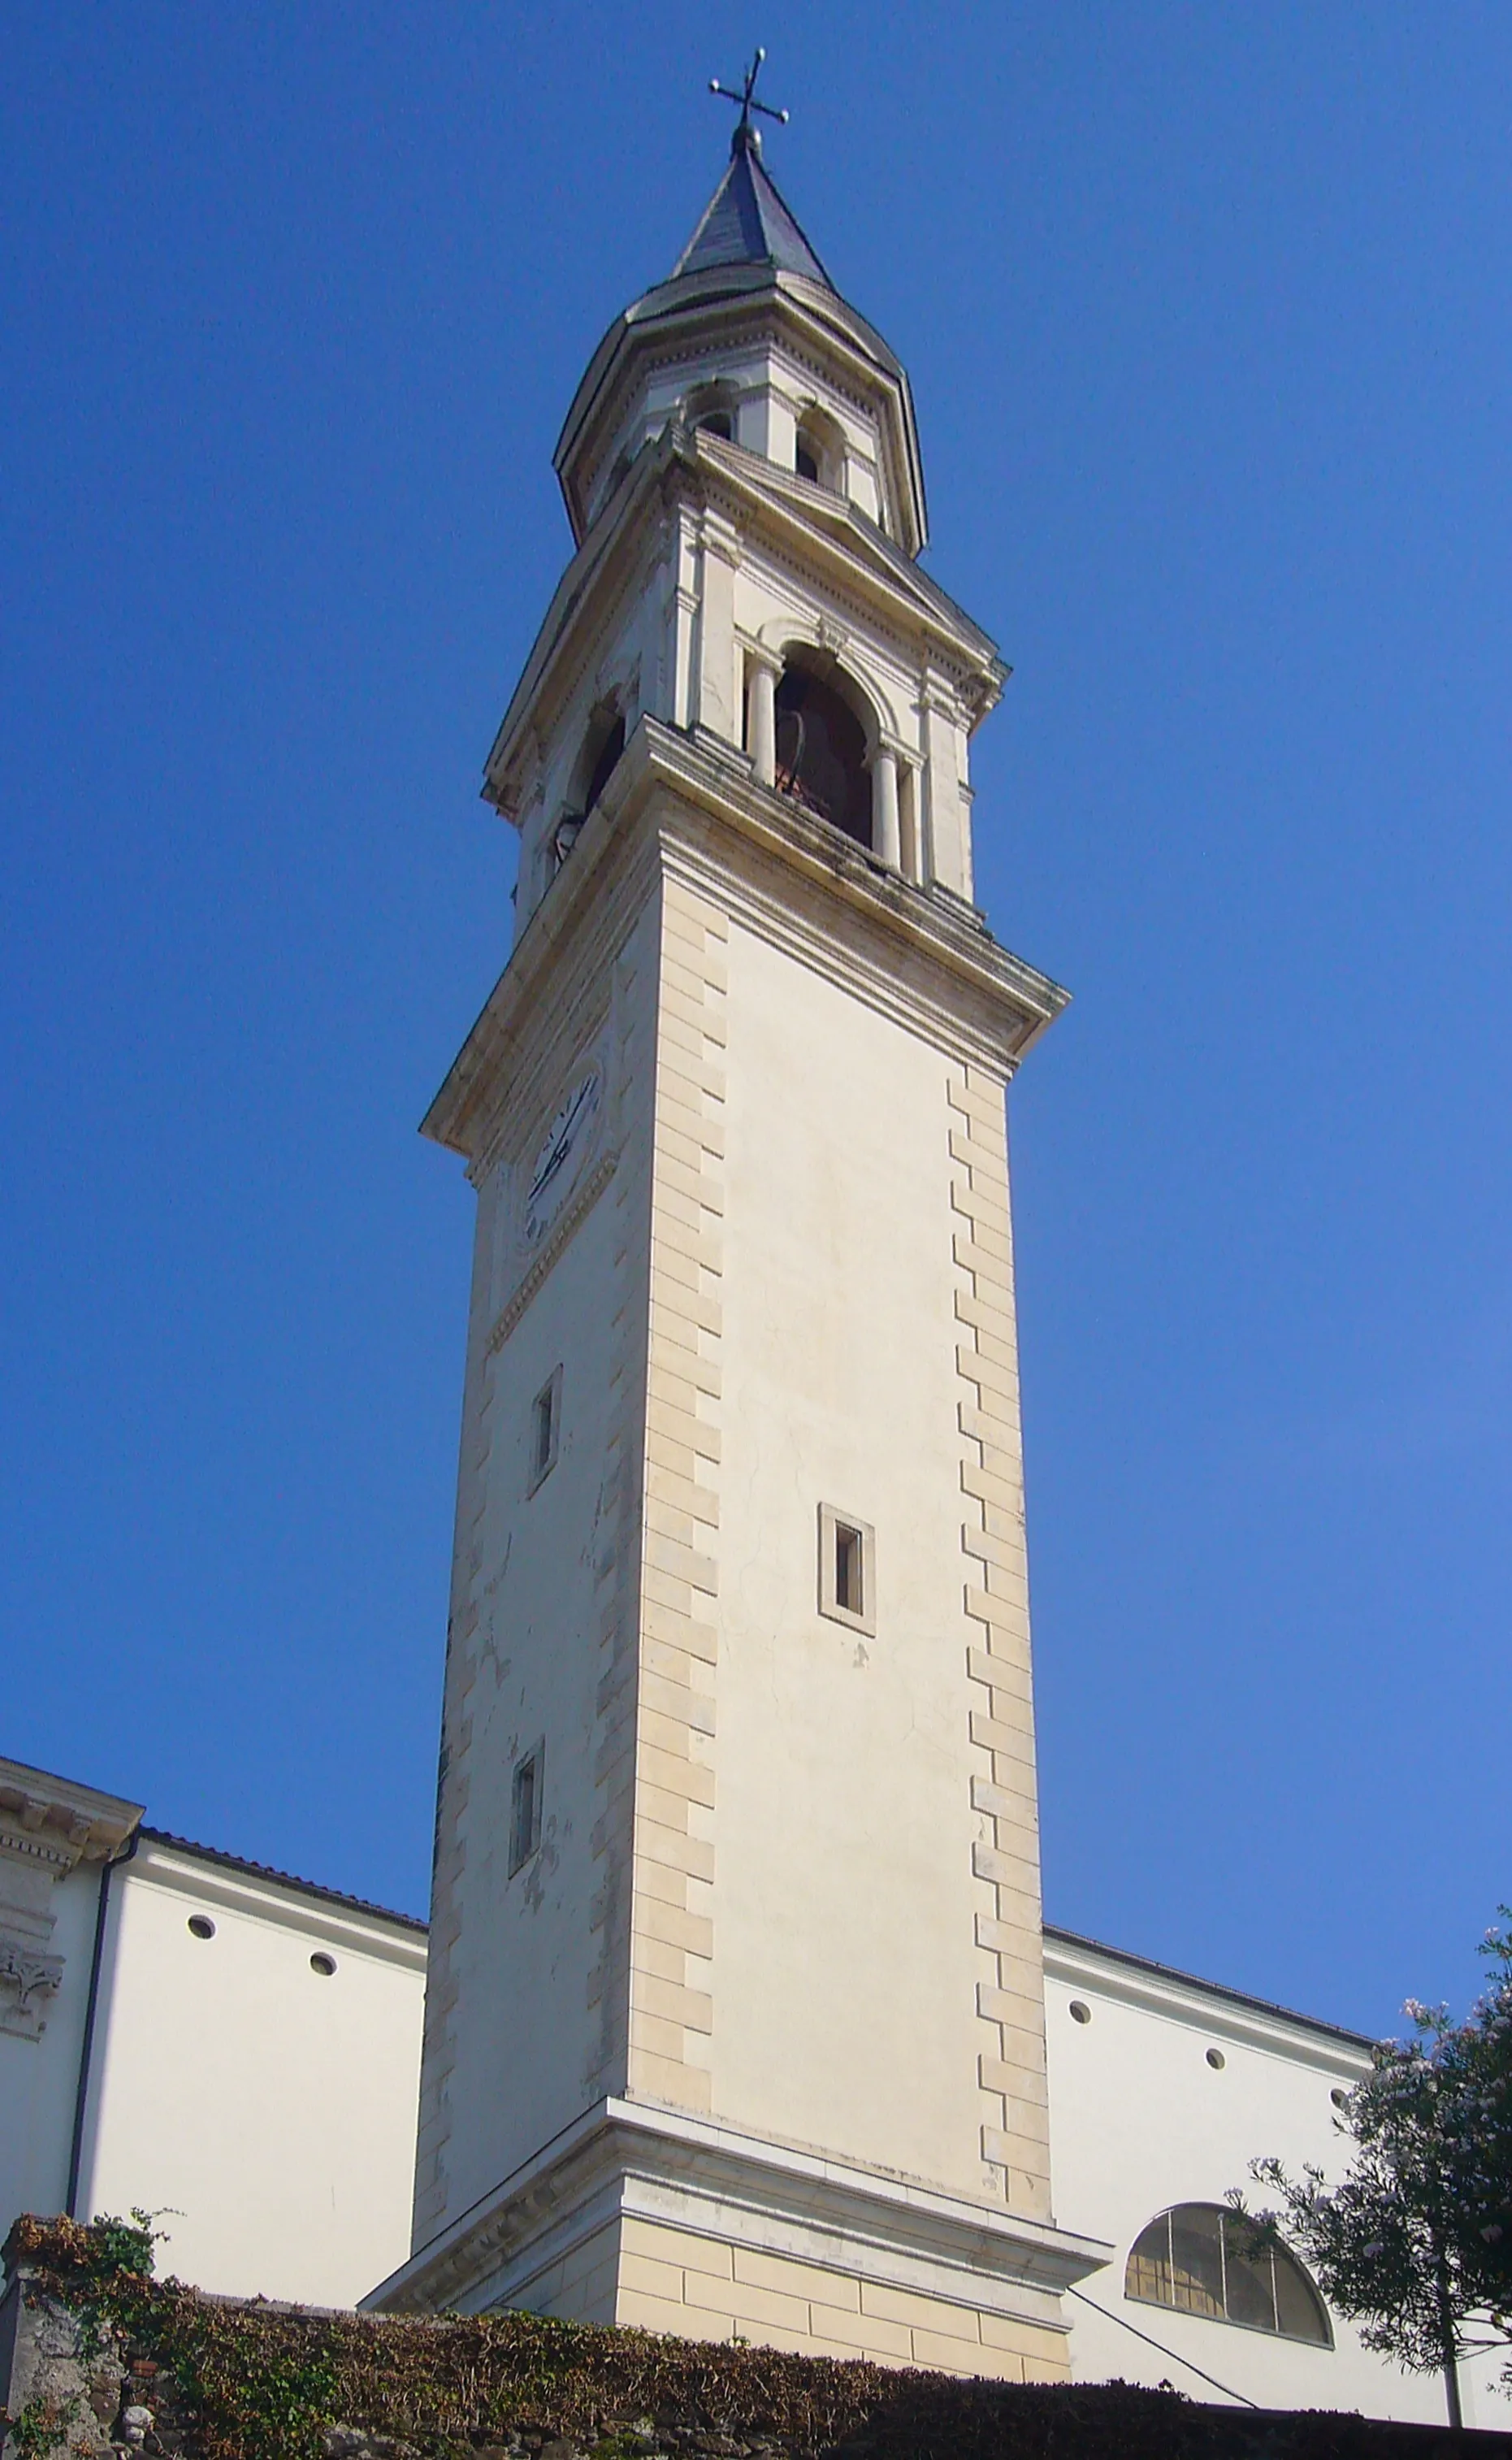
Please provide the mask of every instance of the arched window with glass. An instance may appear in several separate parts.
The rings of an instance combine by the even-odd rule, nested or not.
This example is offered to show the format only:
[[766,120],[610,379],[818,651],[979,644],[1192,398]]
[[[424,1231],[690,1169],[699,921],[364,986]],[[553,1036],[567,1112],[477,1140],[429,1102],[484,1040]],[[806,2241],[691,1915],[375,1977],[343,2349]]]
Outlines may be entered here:
[[1326,2308],[1305,2267],[1286,2247],[1259,2237],[1252,2224],[1228,2207],[1187,2202],[1166,2211],[1148,2224],[1130,2249],[1124,2292],[1131,2300],[1332,2348],[1333,2337]]

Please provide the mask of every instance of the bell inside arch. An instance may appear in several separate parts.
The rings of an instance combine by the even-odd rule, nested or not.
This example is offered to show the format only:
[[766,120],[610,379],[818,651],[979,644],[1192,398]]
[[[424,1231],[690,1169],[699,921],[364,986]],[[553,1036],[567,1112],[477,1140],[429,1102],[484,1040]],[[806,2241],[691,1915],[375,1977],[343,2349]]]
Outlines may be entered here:
[[804,665],[788,662],[776,689],[776,781],[779,789],[870,849],[872,842],[872,788],[867,764],[867,740],[862,723],[841,692],[830,682]]

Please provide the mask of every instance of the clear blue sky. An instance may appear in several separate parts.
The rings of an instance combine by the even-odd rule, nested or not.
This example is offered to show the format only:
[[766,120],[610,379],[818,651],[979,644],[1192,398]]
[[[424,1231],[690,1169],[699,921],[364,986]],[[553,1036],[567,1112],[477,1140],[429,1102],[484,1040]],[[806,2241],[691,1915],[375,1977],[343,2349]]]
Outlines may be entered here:
[[1466,1996],[1479,1935],[1512,1884],[1506,1770],[1512,1453],[1508,738],[1512,12],[1503,6],[1040,0],[952,9],[647,7],[79,5],[7,9],[0,138],[4,891],[3,1750],[144,1799],[156,1823],[413,1910],[426,1896],[472,1198],[415,1125],[505,955],[513,846],[476,798],[481,761],[569,545],[549,456],[578,372],[612,314],[669,267],[723,166],[728,114],[702,93],[765,38],[772,91],[794,114],[767,159],[839,282],[911,365],[923,432],[937,577],[998,639],[1017,674],[976,750],[979,893],[1001,938],[1077,994],[1013,1095],[1049,1915],[1060,1922],[1353,2024],[1389,2028],[1404,1994]]

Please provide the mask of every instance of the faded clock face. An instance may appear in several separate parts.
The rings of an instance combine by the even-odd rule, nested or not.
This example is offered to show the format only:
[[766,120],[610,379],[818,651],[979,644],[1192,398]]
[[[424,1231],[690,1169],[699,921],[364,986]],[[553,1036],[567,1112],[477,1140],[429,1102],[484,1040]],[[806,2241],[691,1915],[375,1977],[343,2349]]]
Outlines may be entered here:
[[539,1244],[577,1182],[590,1146],[602,1097],[602,1073],[597,1066],[587,1071],[563,1102],[546,1131],[527,1179],[521,1219],[524,1243],[533,1249]]

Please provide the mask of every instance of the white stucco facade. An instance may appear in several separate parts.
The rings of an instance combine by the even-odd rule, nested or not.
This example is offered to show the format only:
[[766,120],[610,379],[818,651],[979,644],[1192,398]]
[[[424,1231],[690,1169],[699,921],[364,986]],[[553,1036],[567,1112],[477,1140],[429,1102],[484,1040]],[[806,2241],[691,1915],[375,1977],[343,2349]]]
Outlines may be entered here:
[[80,2213],[122,2212],[136,2204],[164,2213],[162,2264],[211,2289],[339,2305],[354,2303],[402,2230],[412,2168],[410,2137],[417,2080],[424,1938],[413,1927],[151,1835],[113,1882],[77,2200]]
[[[1180,2204],[1222,2205],[1235,2188],[1262,2206],[1267,2197],[1250,2177],[1251,2160],[1277,2153],[1295,2176],[1311,2162],[1335,2179],[1347,2169],[1351,2146],[1339,2130],[1334,2092],[1344,2092],[1368,2071],[1370,2044],[1361,2037],[1054,1930],[1045,1932],[1046,2013],[1056,2211],[1071,2228],[1096,2229],[1115,2249],[1107,2268],[1079,2285],[1072,2339],[1074,2373],[1079,2380],[1167,2381],[1194,2399],[1241,2398],[1266,2407],[1356,2409],[1369,2416],[1443,2422],[1447,2400],[1439,2378],[1410,2375],[1362,2347],[1354,2328],[1333,2315],[1331,2347],[1148,2303],[1126,2294],[1126,2264],[1136,2238],[1161,2213]],[[1494,2388],[1495,2365],[1472,2362],[1460,2369],[1467,2423],[1512,2428],[1512,2404]]]
[[[80,2113],[80,2069],[102,1867],[80,1859],[54,1882],[56,1986],[28,2031],[0,2029],[0,2217],[65,2210],[75,2132],[77,2213],[163,2210],[163,2265],[206,2288],[350,2306],[401,2263],[408,2247],[426,1953],[421,1925],[149,1830],[112,1871],[97,1969],[88,2085]],[[1370,2045],[1359,2036],[1050,1928],[1043,1938],[1053,2213],[1063,2229],[1108,2251],[1069,2296],[1069,2368],[1078,2381],[1170,2382],[1192,2397],[1431,2421],[1445,2417],[1444,2387],[1367,2352],[1344,2319],[1332,2314],[1327,2346],[1178,2312],[1127,2295],[1129,2251],[1150,2220],[1179,2203],[1221,2204],[1261,2153],[1337,2174],[1348,2154],[1332,2097],[1366,2071]],[[596,2292],[606,2310],[624,2277],[656,2327],[664,2270],[687,2267],[689,2216],[738,2181],[740,2143],[715,2122],[666,2117],[639,2141],[624,2107],[618,2163],[640,2172],[635,2212],[601,2222],[581,2261],[558,2248],[528,2302],[586,2305]],[[766,2249],[750,2248],[742,2281],[705,2266],[704,2318],[726,2297],[729,2330],[800,2348],[823,2340],[835,2274],[806,2262],[840,2226],[868,2174],[788,2152],[787,2237],[768,2210]],[[775,2055],[778,2025],[809,2025],[845,2055],[845,2025],[875,2016],[865,1987],[872,1967],[792,1971],[760,1900],[750,1909],[773,2008],[737,2006],[736,2023]],[[524,2022],[508,2056],[501,2161],[573,2098],[548,2099],[550,2030]],[[865,2324],[879,2358],[968,2366],[947,2333],[932,2350],[901,2267]],[[961,2206],[899,2177],[890,2199],[871,2178],[876,2234],[900,2220],[908,2240],[934,2232],[943,2289]],[[865,2160],[878,2140],[923,2156],[892,2107],[836,2117],[833,2131]],[[827,1728],[839,1733],[855,1714],[850,1693],[872,1670],[837,1640],[830,1678],[806,1659],[801,1680],[833,1681]],[[1460,2369],[1468,2423],[1506,2428],[1512,2409],[1488,2361]],[[906,1921],[938,1918],[909,1873],[927,1857],[905,1819],[892,1858]],[[791,2110],[743,2078],[738,2041],[731,2087],[780,2138]],[[954,2054],[926,2025],[888,2046],[903,2068]],[[762,1707],[791,1732],[780,1666],[759,1665]],[[574,1889],[569,1822],[558,1818],[556,1865],[541,1885]],[[88,1792],[24,1769],[28,1800],[76,1799]],[[756,1577],[738,1583],[763,1634],[773,1605]],[[802,1744],[794,1746],[794,1786],[815,1782]],[[808,2280],[802,2329],[785,2307]],[[868,1805],[840,1806],[870,1835]],[[116,1813],[131,1847],[137,1806]],[[791,2214],[809,2212],[807,2248]],[[779,1857],[766,1885],[788,1884]],[[551,1971],[536,1976],[550,2010]]]
[[32,1807],[32,1825],[9,1832],[44,1845],[88,1814],[111,1852],[66,1861],[47,1879],[50,1971],[22,2022],[13,1990],[0,1989],[0,2235],[19,2213],[125,2214],[136,2206],[161,2214],[163,2266],[208,2289],[347,2306],[400,2259],[408,2246],[425,1962],[423,1925],[140,1827],[140,1809],[14,1763],[0,1762],[0,1856],[5,1855],[5,1796]]

